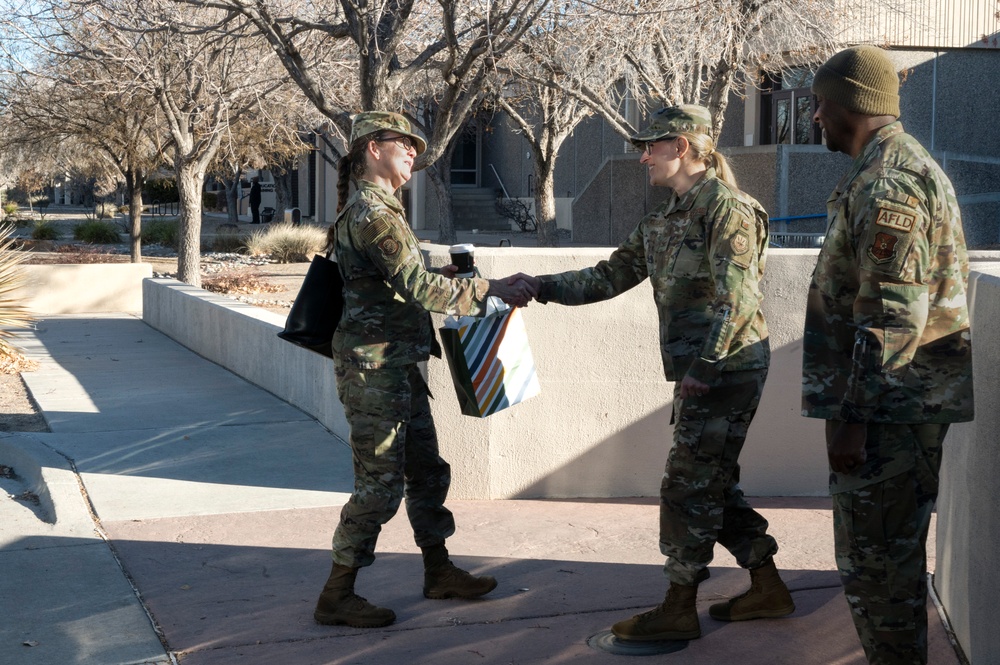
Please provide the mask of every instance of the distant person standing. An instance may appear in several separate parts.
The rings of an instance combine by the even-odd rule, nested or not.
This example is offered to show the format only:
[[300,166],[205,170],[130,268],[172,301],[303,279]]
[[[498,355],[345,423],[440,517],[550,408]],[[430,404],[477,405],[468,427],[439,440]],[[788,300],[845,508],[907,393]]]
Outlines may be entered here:
[[951,182],[927,152],[899,123],[899,75],[885,52],[874,46],[858,46],[833,55],[816,73],[812,89],[819,103],[813,120],[821,126],[829,150],[847,154],[855,160],[828,200],[828,230],[810,286],[804,334],[803,415],[826,420],[826,444],[831,469],[836,559],[853,620],[869,662],[880,665],[927,664],[926,538],[937,495],[943,441],[950,423],[973,419],[973,393],[970,327],[966,298],[969,265],[958,204]]
[[254,176],[251,180],[251,184],[249,198],[249,205],[252,216],[251,224],[257,224],[261,223],[260,216],[261,194],[261,187],[258,176]]

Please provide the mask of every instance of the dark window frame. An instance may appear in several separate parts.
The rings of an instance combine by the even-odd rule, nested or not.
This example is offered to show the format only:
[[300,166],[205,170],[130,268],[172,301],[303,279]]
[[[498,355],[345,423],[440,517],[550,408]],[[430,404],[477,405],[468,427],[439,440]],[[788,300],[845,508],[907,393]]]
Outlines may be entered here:
[[[783,87],[783,72],[764,72],[764,82],[760,94],[759,145],[783,144],[812,145],[822,145],[822,132],[818,125],[811,121],[816,109],[816,99],[808,86],[787,88]],[[802,124],[802,111],[800,103],[808,98],[808,119]],[[781,108],[787,104],[786,122],[781,122]],[[804,127],[804,132],[800,131]]]

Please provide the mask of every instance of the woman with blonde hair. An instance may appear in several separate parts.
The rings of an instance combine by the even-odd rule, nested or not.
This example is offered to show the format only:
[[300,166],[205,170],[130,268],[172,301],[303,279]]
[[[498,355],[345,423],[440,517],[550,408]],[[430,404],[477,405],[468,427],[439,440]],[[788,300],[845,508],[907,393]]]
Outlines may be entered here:
[[537,301],[577,306],[610,299],[650,279],[659,315],[661,354],[667,381],[674,381],[673,440],[660,490],[660,550],[667,558],[664,570],[670,584],[664,602],[654,609],[614,624],[611,631],[622,640],[687,640],[702,635],[695,601],[698,583],[708,578],[715,542],[722,544],[751,575],[751,589],[736,598],[710,606],[710,616],[725,621],[784,616],[794,611],[794,604],[772,561],[778,544],[767,532],[768,522],[747,503],[739,486],[738,458],[762,392],[770,358],[760,287],[768,242],[768,215],[755,200],[738,189],[724,156],[717,152],[711,136],[711,115],[703,106],[686,105],[664,108],[654,114],[648,127],[630,139],[642,152],[640,162],[646,166],[650,185],[670,188],[669,198],[644,218],[612,255],[592,268],[536,277],[517,275],[538,291]]

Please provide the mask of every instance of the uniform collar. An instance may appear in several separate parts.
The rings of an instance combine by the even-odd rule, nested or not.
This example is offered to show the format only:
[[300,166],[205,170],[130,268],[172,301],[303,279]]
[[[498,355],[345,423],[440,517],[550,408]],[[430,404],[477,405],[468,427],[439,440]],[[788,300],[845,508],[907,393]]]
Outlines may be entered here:
[[710,179],[716,178],[716,173],[714,167],[709,167],[703,174],[701,178],[684,194],[679,196],[675,191],[671,194],[671,200],[673,204],[671,207],[673,211],[685,211],[692,208],[701,190]]
[[901,121],[897,120],[884,126],[875,132],[869,141],[865,146],[855,161],[859,159],[863,162],[867,162],[882,143],[893,136],[904,132]]
[[362,179],[357,180],[357,189],[359,194],[366,193],[376,197],[388,207],[401,215],[404,211],[403,206],[393,192],[373,182]]
[[852,166],[837,188],[837,192],[843,192],[868,164],[885,141],[894,136],[904,132],[901,122],[897,120],[884,126],[876,131],[853,162]]

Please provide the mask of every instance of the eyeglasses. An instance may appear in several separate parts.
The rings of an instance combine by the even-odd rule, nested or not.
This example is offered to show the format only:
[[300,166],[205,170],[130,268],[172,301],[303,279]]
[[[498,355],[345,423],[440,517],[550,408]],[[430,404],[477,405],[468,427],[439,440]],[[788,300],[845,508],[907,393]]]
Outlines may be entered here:
[[676,140],[679,137],[675,136],[670,137],[664,137],[644,142],[644,150],[647,155],[651,155],[652,148],[653,144],[660,142]]
[[415,148],[415,143],[410,137],[404,136],[393,136],[391,137],[384,137],[373,139],[377,142],[395,142],[405,150],[408,151]]

